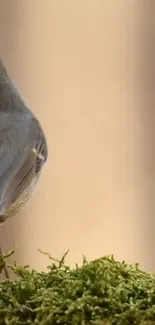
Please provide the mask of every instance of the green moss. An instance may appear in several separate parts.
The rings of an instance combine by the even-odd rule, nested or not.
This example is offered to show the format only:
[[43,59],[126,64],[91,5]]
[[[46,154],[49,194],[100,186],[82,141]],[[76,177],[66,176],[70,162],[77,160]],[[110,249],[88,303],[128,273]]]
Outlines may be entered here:
[[[155,275],[144,272],[139,269],[138,265],[129,265],[124,262],[116,262],[113,257],[104,257],[88,263],[84,258],[83,266],[72,269],[64,264],[64,256],[60,262],[51,259],[51,264],[48,268],[48,273],[40,272],[15,265],[11,267],[18,276],[18,279],[13,281],[7,280],[0,282],[0,324],[14,325],[19,324],[54,325],[58,324],[62,325],[84,325],[89,324],[116,325],[139,324],[148,325],[155,324]],[[0,263],[4,266],[5,256]]]

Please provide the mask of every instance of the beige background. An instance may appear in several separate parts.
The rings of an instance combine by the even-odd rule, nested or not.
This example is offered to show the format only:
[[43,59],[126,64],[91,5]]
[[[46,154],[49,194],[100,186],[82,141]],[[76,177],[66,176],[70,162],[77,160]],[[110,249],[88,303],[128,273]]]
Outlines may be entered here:
[[154,252],[155,236],[155,181],[154,102],[155,98],[154,61],[155,2],[147,0],[33,0],[0,0],[0,41],[1,55],[11,76],[22,93],[25,100],[39,118],[46,132],[49,146],[49,159],[41,179],[37,192],[22,214],[10,219],[0,230],[1,242],[4,252],[11,248],[15,242],[18,246],[16,256],[17,261],[23,264],[28,264],[39,269],[44,269],[49,261],[37,252],[38,247],[59,258],[69,248],[68,262],[72,265],[76,262],[80,262],[82,254],[86,254],[89,259],[112,253],[119,259],[125,259],[129,262],[139,262],[144,269],[155,270],[155,256]]

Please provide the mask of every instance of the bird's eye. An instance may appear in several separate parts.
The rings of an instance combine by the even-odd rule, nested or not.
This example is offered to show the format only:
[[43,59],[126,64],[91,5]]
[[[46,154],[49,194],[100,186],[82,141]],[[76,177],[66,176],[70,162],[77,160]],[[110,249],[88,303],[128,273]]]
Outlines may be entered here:
[[0,224],[5,222],[6,219],[4,215],[0,215]]
[[36,158],[36,169],[35,170],[37,174],[41,169],[44,163],[44,160],[42,159],[38,156]]

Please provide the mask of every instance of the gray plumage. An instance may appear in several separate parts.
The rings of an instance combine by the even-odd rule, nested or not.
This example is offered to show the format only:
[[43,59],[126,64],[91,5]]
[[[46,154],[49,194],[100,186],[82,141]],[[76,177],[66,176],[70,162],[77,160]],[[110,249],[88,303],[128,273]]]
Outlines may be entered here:
[[[7,217],[15,214],[21,210],[33,192],[33,184],[35,189],[38,177],[43,166],[47,159],[48,154],[46,138],[39,122],[31,111],[27,107],[18,91],[15,87],[8,75],[5,66],[0,58],[0,222],[4,222]],[[23,203],[22,200],[22,194],[23,196]]]

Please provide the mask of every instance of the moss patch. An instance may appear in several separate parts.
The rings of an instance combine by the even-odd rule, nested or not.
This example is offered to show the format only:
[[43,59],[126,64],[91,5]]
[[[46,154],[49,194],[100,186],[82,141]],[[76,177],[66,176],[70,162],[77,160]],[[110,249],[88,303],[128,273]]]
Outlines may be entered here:
[[[0,282],[0,324],[14,325],[18,324],[49,325],[84,325],[89,324],[123,325],[136,324],[151,325],[155,324],[155,275],[144,272],[139,269],[138,265],[129,265],[124,262],[118,262],[112,257],[104,257],[88,263],[84,258],[82,267],[77,265],[73,270],[64,264],[64,256],[61,261],[55,261],[49,255],[51,264],[48,268],[47,273],[37,271],[15,265],[11,267],[18,276],[18,279],[13,281],[7,280]],[[2,259],[4,266],[5,255]]]

